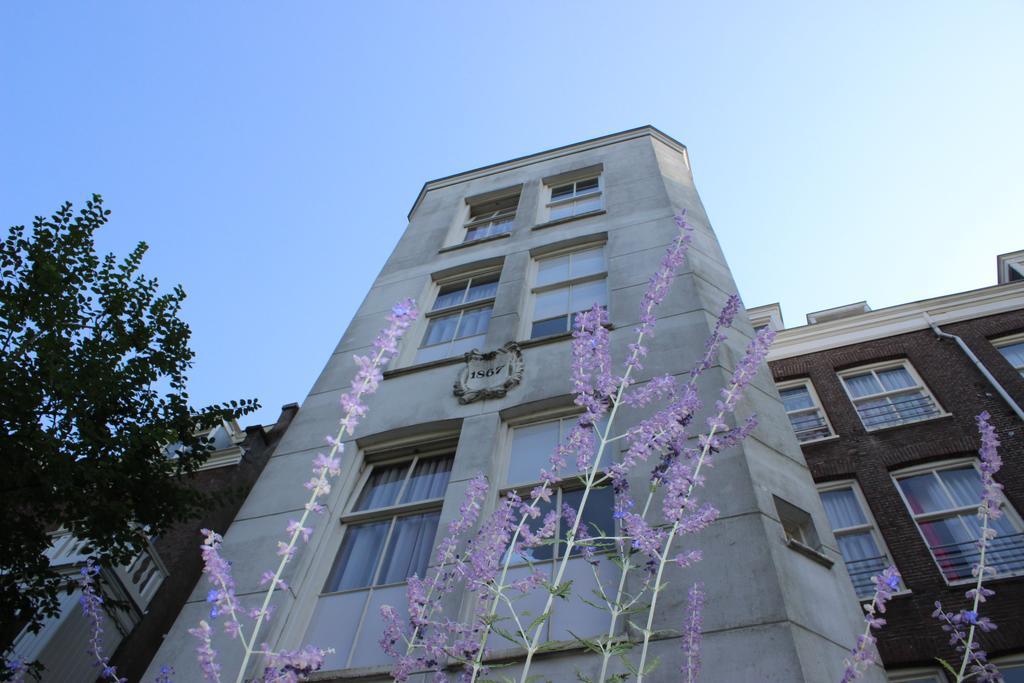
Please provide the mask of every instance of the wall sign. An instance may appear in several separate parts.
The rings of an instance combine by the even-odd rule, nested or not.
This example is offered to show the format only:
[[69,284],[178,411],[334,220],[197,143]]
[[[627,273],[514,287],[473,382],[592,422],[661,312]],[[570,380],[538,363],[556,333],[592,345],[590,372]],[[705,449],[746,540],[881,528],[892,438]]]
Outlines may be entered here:
[[471,351],[465,354],[466,365],[461,371],[453,387],[453,394],[457,397],[460,404],[466,404],[479,400],[504,397],[508,391],[519,384],[523,376],[524,366],[522,354],[518,344],[510,341],[497,350],[486,353]]

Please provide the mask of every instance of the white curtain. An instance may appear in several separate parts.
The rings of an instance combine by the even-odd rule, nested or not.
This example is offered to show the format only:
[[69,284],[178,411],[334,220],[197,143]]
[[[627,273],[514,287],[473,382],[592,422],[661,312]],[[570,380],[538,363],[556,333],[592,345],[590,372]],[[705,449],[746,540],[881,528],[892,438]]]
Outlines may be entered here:
[[452,466],[452,456],[435,458],[422,459],[418,462],[402,497],[402,503],[407,503],[443,497],[449,478]]
[[355,507],[357,511],[374,509],[394,504],[408,469],[409,464],[403,464],[387,467],[375,467]]
[[853,397],[858,397],[881,392],[881,387],[875,378],[870,372],[866,374],[848,377],[844,377],[843,379],[847,387]]
[[841,490],[828,491],[821,494],[821,498],[833,530],[865,524],[866,520],[855,495],[852,489],[839,489]]
[[965,506],[976,505],[980,503],[982,492],[979,473],[972,467],[964,467],[955,469],[940,471],[939,476],[951,493],[956,506]]
[[346,531],[344,539],[333,568],[324,589],[325,592],[331,592],[365,587],[372,584],[374,571],[390,524],[390,519],[367,524],[350,526]]
[[837,541],[839,545],[842,556],[847,563],[877,557],[881,555],[873,538],[869,532],[847,534],[837,537]]
[[878,371],[878,377],[882,385],[886,391],[890,391],[915,386],[916,384],[908,371],[902,367]]
[[938,481],[932,473],[928,473],[898,480],[899,485],[907,499],[914,513],[933,512],[949,509],[952,505],[947,495],[942,491]]
[[377,584],[400,583],[413,574],[424,577],[428,566],[440,515],[440,511],[397,518],[381,569]]

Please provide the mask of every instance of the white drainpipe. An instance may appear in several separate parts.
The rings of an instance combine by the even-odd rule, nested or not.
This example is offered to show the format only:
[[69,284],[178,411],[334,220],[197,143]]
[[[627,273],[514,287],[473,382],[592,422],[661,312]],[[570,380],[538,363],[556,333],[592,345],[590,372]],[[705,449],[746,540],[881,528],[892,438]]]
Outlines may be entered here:
[[1018,418],[1024,421],[1024,411],[1021,407],[1006,391],[1003,387],[959,336],[942,331],[930,316],[925,311],[922,316],[937,336],[954,340],[1001,397],[1007,402]]

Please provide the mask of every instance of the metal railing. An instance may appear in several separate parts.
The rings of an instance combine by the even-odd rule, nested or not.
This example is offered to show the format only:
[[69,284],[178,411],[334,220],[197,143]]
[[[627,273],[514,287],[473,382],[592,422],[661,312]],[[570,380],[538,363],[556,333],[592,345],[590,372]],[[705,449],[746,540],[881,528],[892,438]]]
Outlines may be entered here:
[[919,393],[876,399],[869,399],[869,401],[885,401],[885,404],[857,405],[857,411],[865,427],[871,429],[913,422],[930,418],[939,415],[941,411],[930,396]]
[[[980,551],[977,540],[968,542],[932,546],[931,551],[947,580],[952,581],[966,580],[972,578],[972,569],[980,557]],[[1024,533],[995,536],[989,543],[986,553],[985,564],[993,568],[997,572],[996,576],[1024,573]]]
[[870,577],[880,574],[890,563],[888,556],[880,556],[845,562],[852,583],[859,598],[869,598],[873,596],[875,589]]
[[791,415],[790,420],[795,434],[798,440],[802,442],[823,438],[831,435],[831,431],[826,421],[822,415],[815,413],[810,413],[802,415]]

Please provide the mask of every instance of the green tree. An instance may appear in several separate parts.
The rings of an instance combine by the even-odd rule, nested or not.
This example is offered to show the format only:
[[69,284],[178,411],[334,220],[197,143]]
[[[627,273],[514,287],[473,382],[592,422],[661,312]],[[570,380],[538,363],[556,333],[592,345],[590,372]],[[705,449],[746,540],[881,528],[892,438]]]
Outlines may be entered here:
[[[49,219],[37,217],[30,232],[23,226],[11,227],[0,248],[0,505],[0,625],[0,649],[24,626],[37,630],[45,616],[57,614],[59,597],[68,582],[51,568],[45,555],[52,531],[61,527],[88,541],[93,555],[102,566],[128,562],[141,550],[147,537],[194,515],[212,501],[189,485],[189,479],[214,447],[197,433],[258,409],[256,400],[242,400],[198,409],[190,408],[186,374],[193,360],[189,326],[178,317],[185,294],[180,286],[160,294],[157,281],[138,272],[148,246],[141,242],[123,261],[110,254],[101,259],[95,252],[94,235],[110,214],[97,194],[76,214],[67,202]],[[181,444],[169,458],[168,444]]]

